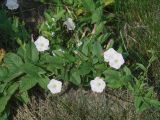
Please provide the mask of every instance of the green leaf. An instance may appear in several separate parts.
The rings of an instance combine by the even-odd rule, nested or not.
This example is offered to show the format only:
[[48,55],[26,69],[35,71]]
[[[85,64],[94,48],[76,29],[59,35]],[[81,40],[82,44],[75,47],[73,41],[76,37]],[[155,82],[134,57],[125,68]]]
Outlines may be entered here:
[[[94,34],[99,35],[101,32],[102,34],[103,29],[105,26],[105,22],[99,22],[101,23],[97,24],[96,29],[96,33]],[[102,37],[103,37],[103,35],[99,36]],[[103,40],[98,41],[101,42]],[[108,33],[107,34],[108,36]],[[105,38],[105,40],[106,40],[106,39]]]
[[39,59],[39,53],[36,47],[32,41],[31,43],[29,43],[24,47],[19,48],[17,54],[22,57],[25,62],[37,62]]
[[33,64],[29,63],[25,63],[21,68],[21,72],[22,70],[23,72],[29,74],[27,75],[32,75],[33,76],[42,74],[46,73],[43,69]]
[[137,112],[141,111],[140,110],[140,106],[141,107],[143,101],[141,100],[143,100],[142,97],[136,96],[135,95],[134,104]]
[[4,112],[0,113],[0,120],[8,120],[8,113],[9,115],[8,111],[6,112],[7,111],[2,111]]
[[145,72],[147,71],[146,67],[142,64],[140,63],[136,63],[137,66],[136,69],[140,68],[141,69]]
[[64,15],[65,11],[64,9],[60,9],[62,10],[58,10],[56,15],[53,16],[56,20],[57,21],[61,19]]
[[29,98],[28,93],[27,91],[23,91],[25,92],[21,93],[21,95],[17,97],[21,102],[28,103],[29,102]]
[[100,23],[102,18],[103,13],[103,9],[104,8],[100,7],[98,8],[93,12],[92,17],[92,23]]
[[89,51],[88,46],[89,42],[90,41],[86,40],[83,45],[82,48],[82,52],[87,56]]
[[92,68],[92,64],[87,62],[85,62],[81,64],[79,68],[79,74],[81,75],[85,75],[89,74]]
[[94,56],[101,57],[102,55],[102,48],[101,44],[97,41],[96,40],[93,46],[93,51],[92,51]]
[[38,82],[39,78],[36,76],[37,77],[33,76],[26,75],[28,76],[23,77],[20,82],[20,91],[21,93],[29,90],[35,86]]
[[95,4],[93,0],[84,0],[82,3],[83,7],[88,11],[92,12],[95,11]]
[[43,78],[42,78],[38,80],[38,83],[40,86],[41,87],[44,89],[47,89],[47,86],[49,82],[49,78],[47,77]]
[[7,68],[5,67],[0,67],[0,81],[2,81],[8,76],[9,72]]
[[7,53],[4,59],[4,63],[8,65],[8,66],[19,67],[23,64],[23,61],[22,60],[17,54],[13,53]]
[[126,65],[123,69],[127,76],[128,75],[132,75],[131,71]]
[[15,84],[10,85],[8,89],[6,91],[6,95],[4,96],[0,96],[0,113],[4,111],[7,104],[10,99],[17,89],[18,89],[19,85],[18,83],[13,83]]
[[105,76],[105,80],[106,80],[108,84],[107,85],[112,88],[119,88],[125,85],[126,83],[125,79],[124,81],[124,77],[125,76],[121,75],[121,72],[113,70],[107,69],[109,70],[104,71],[104,73],[103,73]]
[[156,108],[160,109],[160,102],[159,101],[155,99],[151,99],[150,102],[151,105]]
[[70,80],[73,84],[77,85],[77,86],[81,84],[81,80],[79,72],[75,70],[72,70],[70,74]]
[[3,82],[7,82],[5,83],[12,81],[10,80],[14,80],[14,79],[19,77],[20,76],[24,74],[24,73],[20,71],[16,71],[16,73],[12,73],[6,77],[7,78],[3,80]]
[[0,93],[3,93],[4,90],[7,85],[7,83],[2,83],[4,84],[0,84]]

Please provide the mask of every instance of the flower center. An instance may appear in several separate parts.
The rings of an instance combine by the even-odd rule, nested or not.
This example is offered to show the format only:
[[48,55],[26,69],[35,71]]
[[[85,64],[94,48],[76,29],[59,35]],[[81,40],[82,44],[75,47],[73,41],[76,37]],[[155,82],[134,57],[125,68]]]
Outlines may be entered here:
[[42,42],[41,47],[44,47],[44,44]]
[[113,62],[118,63],[118,59],[117,59]]
[[55,88],[58,86],[55,84],[54,83],[52,87]]
[[101,83],[97,83],[98,88],[100,85],[101,87]]

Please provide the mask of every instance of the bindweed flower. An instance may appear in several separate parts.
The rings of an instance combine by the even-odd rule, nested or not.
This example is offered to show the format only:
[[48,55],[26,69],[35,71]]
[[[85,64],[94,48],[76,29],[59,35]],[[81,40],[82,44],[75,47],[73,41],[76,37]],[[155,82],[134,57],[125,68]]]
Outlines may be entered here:
[[123,57],[122,54],[119,53],[112,48],[110,48],[110,49],[104,52],[104,60],[107,62],[109,62],[110,67],[117,69],[119,69],[124,63],[125,62]]
[[113,57],[116,53],[116,51],[112,48],[108,49],[108,50],[104,52],[104,60],[107,62],[111,61],[113,58]]
[[41,52],[49,49],[49,40],[42,36],[39,36],[37,40],[34,42],[36,46],[37,50]]
[[74,30],[75,29],[75,25],[72,19],[73,18],[69,18],[62,24],[66,25],[68,30]]
[[18,9],[19,5],[17,1],[18,0],[7,0],[6,5],[7,8],[11,10],[13,10]]
[[102,78],[98,77],[94,78],[96,79],[90,81],[91,90],[94,92],[101,93],[103,92],[106,86],[106,84]]
[[52,79],[47,86],[47,88],[52,92],[50,93],[56,94],[61,92],[62,86],[62,82],[54,79]]
[[119,69],[124,63],[125,62],[123,58],[122,54],[118,53],[117,54],[116,53],[111,61],[110,59],[109,65],[114,68],[117,69]]

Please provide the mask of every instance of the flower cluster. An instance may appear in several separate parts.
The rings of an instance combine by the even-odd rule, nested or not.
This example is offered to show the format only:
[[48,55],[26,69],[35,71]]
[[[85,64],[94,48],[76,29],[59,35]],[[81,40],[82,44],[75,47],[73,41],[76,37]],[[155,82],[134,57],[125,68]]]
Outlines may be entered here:
[[[123,58],[122,54],[119,53],[112,48],[108,49],[108,50],[104,52],[103,57],[104,57],[104,61],[109,63],[109,66],[115,69],[119,69],[124,63],[125,62]],[[104,78],[99,77],[95,77],[95,79],[90,81],[91,90],[94,92],[100,93],[103,92],[106,86],[106,84],[104,80],[102,79]],[[49,40],[42,36],[39,36],[37,40],[34,42],[36,47],[39,52],[43,52],[47,50],[49,50]],[[62,86],[62,82],[58,80],[52,79],[49,83],[47,87],[48,87],[48,88],[51,92],[51,93],[55,94],[61,92]],[[67,30],[73,30],[75,29],[75,25],[72,19],[70,18],[69,18],[62,24],[65,25],[67,28]],[[79,42],[77,46],[80,46],[84,43],[80,42]],[[56,54],[52,51],[53,56],[56,56]],[[64,52],[60,49],[58,51]]]
[[[112,48],[108,49],[108,50],[104,52],[104,61],[109,62],[110,67],[117,69],[118,69],[124,64],[124,60],[122,54],[119,53]],[[98,77],[94,78],[96,79],[90,81],[91,90],[94,92],[100,93],[103,92],[106,86],[106,84],[102,78]],[[34,42],[36,47],[38,51],[42,52],[49,49],[49,40],[42,36],[39,36],[37,40]],[[54,94],[61,92],[62,86],[62,82],[58,80],[53,79],[49,82],[48,86],[47,86],[50,91]]]

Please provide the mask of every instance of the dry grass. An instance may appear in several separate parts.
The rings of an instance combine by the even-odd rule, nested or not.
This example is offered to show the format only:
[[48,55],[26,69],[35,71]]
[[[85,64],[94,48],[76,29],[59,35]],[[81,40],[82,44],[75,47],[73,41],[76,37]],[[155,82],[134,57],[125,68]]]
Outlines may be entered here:
[[[62,95],[52,96],[54,95],[47,95],[43,98],[38,94],[34,93],[34,94],[31,98],[29,103],[24,105],[18,105],[18,110],[17,108],[12,117],[13,120],[27,120],[40,120],[139,120],[151,120],[156,119],[154,120],[159,120],[160,118],[159,112],[154,110],[147,111],[141,114],[137,114],[135,113],[133,104],[132,99],[128,92],[123,90],[119,90],[117,91],[113,90],[109,90],[104,93],[100,94],[95,94],[90,91],[82,89],[74,90],[76,89],[71,89],[66,93]],[[12,110],[14,111],[15,106]]]

